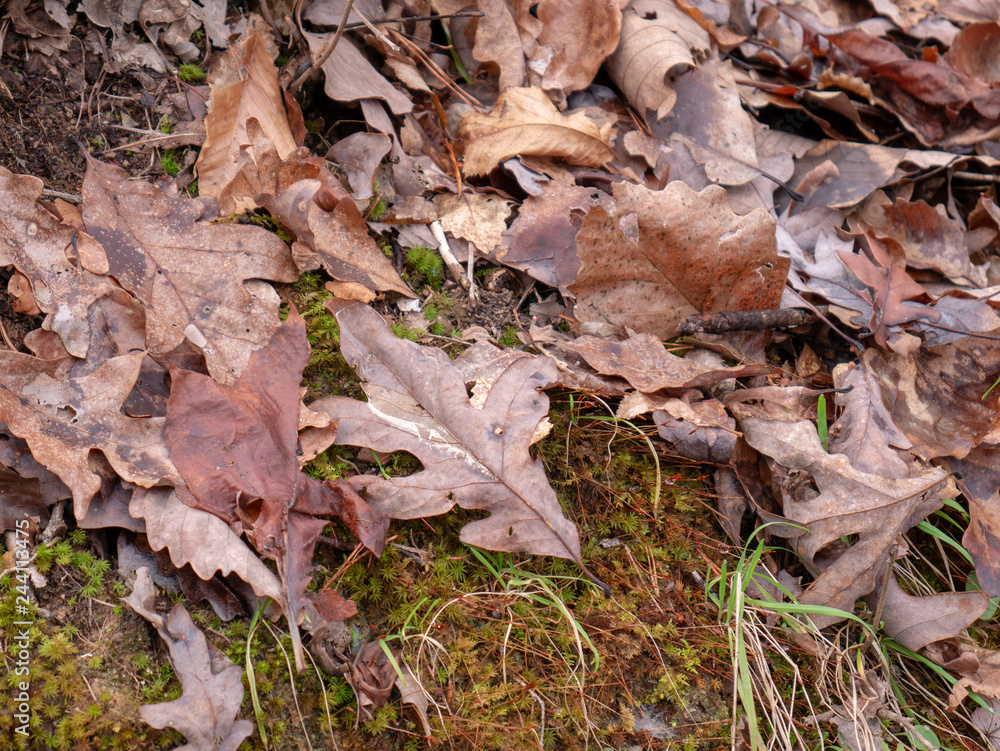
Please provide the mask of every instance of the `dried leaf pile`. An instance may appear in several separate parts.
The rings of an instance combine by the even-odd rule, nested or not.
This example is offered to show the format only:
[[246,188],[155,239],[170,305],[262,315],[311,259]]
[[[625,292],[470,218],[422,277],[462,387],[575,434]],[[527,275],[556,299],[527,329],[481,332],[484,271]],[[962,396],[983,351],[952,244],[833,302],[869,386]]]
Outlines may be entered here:
[[[866,603],[882,633],[953,676],[952,708],[976,694],[984,707],[1000,709],[1000,654],[966,634],[1000,593],[1000,206],[1000,6],[989,2],[728,3],[694,0],[403,2],[262,3],[265,16],[227,16],[225,2],[101,3],[5,3],[7,48],[58,61],[76,24],[87,29],[81,45],[113,75],[132,69],[164,76],[151,96],[173,131],[142,130],[132,148],[201,146],[176,176],[150,182],[87,152],[79,203],[45,199],[41,180],[0,167],[0,267],[11,267],[8,292],[18,313],[43,316],[41,326],[0,354],[0,519],[5,532],[29,518],[32,536],[47,525],[50,507],[68,498],[81,528],[132,528],[192,577],[217,608],[269,597],[288,622],[297,670],[308,666],[300,626],[321,646],[323,633],[355,612],[340,593],[313,578],[316,541],[333,518],[378,557],[393,519],[419,519],[463,508],[487,513],[462,527],[462,541],[490,550],[566,558],[592,579],[580,542],[590,533],[567,518],[532,446],[544,438],[551,387],[578,389],[610,402],[618,418],[655,424],[661,449],[713,467],[722,526],[737,545],[749,541],[745,521],[754,516],[795,553],[803,605],[837,609],[812,618],[818,628],[836,625]],[[239,668],[219,664],[183,609],[157,614],[149,580],[140,576],[130,602],[162,635],[183,685],[183,698],[142,711],[151,726],[178,728],[193,748],[235,748],[253,729],[236,715],[240,704]],[[512,308],[534,298],[520,331],[521,349],[497,345],[500,329],[469,331],[462,356],[396,337],[386,319],[430,302],[437,292],[409,285],[390,255],[436,248],[470,315],[489,299],[474,264],[512,268],[524,293],[506,298]],[[301,381],[311,354],[304,323],[293,306],[283,321],[276,287],[317,269],[329,276],[342,353],[363,383],[367,401],[332,395],[305,405]],[[963,537],[979,586],[919,593],[898,577],[898,563],[911,553],[905,535],[952,499],[962,499],[971,518]],[[367,718],[396,684],[431,734],[420,677],[370,643],[350,655],[314,648],[321,665],[343,669]],[[413,454],[423,469],[402,479],[363,474],[321,483],[301,468],[333,444]],[[202,55],[191,39],[202,39],[212,66],[205,86],[182,83],[175,67]],[[320,100],[339,121],[318,138],[307,129],[300,102]],[[834,413],[828,437],[817,435],[817,397],[828,394]],[[972,717],[984,745],[1000,748],[986,710]],[[280,233],[235,220],[267,213]]]

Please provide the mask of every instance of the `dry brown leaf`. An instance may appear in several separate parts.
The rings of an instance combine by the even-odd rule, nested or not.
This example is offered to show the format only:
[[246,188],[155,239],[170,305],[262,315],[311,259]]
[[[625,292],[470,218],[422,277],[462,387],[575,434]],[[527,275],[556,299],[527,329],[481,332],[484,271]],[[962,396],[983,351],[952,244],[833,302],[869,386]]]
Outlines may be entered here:
[[0,266],[13,265],[21,274],[11,278],[11,285],[18,279],[29,285],[28,296],[47,315],[43,325],[44,329],[57,332],[68,353],[80,358],[87,357],[88,340],[87,309],[91,302],[114,289],[107,281],[74,266],[67,258],[67,249],[71,248],[78,236],[72,227],[62,222],[38,203],[43,187],[41,180],[27,175],[16,175],[0,166],[0,201],[5,209],[0,214]]
[[625,378],[633,388],[649,394],[663,389],[677,392],[681,390],[712,386],[725,379],[770,374],[778,371],[774,367],[753,365],[718,368],[675,355],[667,350],[658,338],[650,334],[638,334],[622,341],[613,341],[590,336],[583,336],[571,341],[559,344],[559,348],[581,355],[598,373]]
[[674,452],[698,462],[723,465],[729,462],[739,436],[735,421],[726,411],[722,403],[714,399],[696,401],[688,399],[670,399],[663,405],[663,409],[654,411],[652,415],[660,437],[672,444]]
[[440,217],[441,227],[453,236],[467,240],[473,244],[478,252],[484,255],[493,251],[501,242],[507,219],[511,212],[511,203],[497,196],[465,191],[460,195],[440,195],[435,202]]
[[332,395],[310,406],[338,418],[337,443],[365,446],[380,453],[406,449],[422,462],[424,469],[414,475],[388,480],[370,475],[351,478],[366,489],[366,497],[376,509],[394,518],[417,518],[445,513],[455,506],[490,511],[490,517],[465,524],[461,532],[462,541],[489,549],[570,558],[583,567],[577,528],[564,517],[540,461],[531,458],[528,449],[536,427],[547,414],[548,400],[539,390],[557,379],[556,367],[549,358],[523,357],[512,362],[497,378],[480,410],[470,404],[463,375],[442,350],[398,339],[377,313],[360,304],[331,300],[326,303],[341,324],[341,351],[365,382],[368,403]]
[[[368,99],[383,100],[396,115],[410,112],[413,108],[411,100],[403,93],[399,91],[377,71],[349,37],[343,36],[322,67],[325,93],[334,101],[354,101]],[[329,38],[329,34],[317,34],[303,31],[313,58],[317,58]]]
[[977,580],[984,591],[993,597],[1000,596],[1000,491],[1000,449],[993,445],[975,447],[961,460],[949,459],[946,465],[960,475],[959,486],[968,504],[970,519],[962,540],[963,545],[972,557],[976,567]]
[[595,190],[556,181],[547,181],[537,195],[529,195],[519,208],[518,215],[508,231],[504,232],[501,247],[496,250],[495,257],[498,262],[521,270],[543,283],[563,289],[575,279],[579,270],[576,236],[582,226],[584,214],[598,202],[600,193]]
[[217,197],[236,172],[240,147],[249,142],[246,130],[248,118],[256,119],[282,158],[297,148],[285,109],[284,96],[278,83],[277,70],[273,62],[278,51],[270,36],[272,32],[259,17],[251,16],[250,24],[240,39],[221,56],[209,79],[211,90],[211,108],[205,119],[207,135],[195,166],[199,181],[199,194]]
[[476,25],[475,43],[472,52],[474,59],[482,63],[493,63],[499,71],[499,90],[504,91],[513,87],[522,86],[525,82],[526,72],[525,57],[517,27],[511,9],[504,0],[479,0],[478,7],[483,14]]
[[326,159],[336,162],[346,173],[356,199],[366,199],[372,196],[372,187],[375,171],[382,160],[392,148],[392,139],[388,136],[378,133],[354,133],[330,147],[326,155]]
[[584,89],[591,84],[602,63],[618,46],[622,20],[621,8],[628,0],[542,0],[537,7],[537,18],[543,25],[537,37],[538,43],[551,50],[551,58],[545,68],[540,85],[547,91],[569,92]]
[[568,116],[560,113],[541,89],[534,87],[504,89],[490,113],[469,112],[462,119],[458,136],[467,141],[463,171],[467,176],[483,175],[502,162],[519,155],[561,158],[572,164],[599,167],[615,158],[609,144],[611,124],[601,127],[585,114],[577,113]]
[[965,337],[949,344],[923,347],[908,356],[871,349],[865,352],[863,362],[878,380],[893,422],[913,444],[911,451],[924,460],[947,456],[963,459],[972,448],[984,441],[995,442],[1000,438],[1000,416],[997,411],[998,395],[996,389],[983,398],[1000,374],[1000,343],[990,340]]
[[54,377],[58,363],[40,360],[20,353],[0,352],[0,421],[14,434],[26,441],[35,459],[57,475],[72,491],[75,515],[79,520],[85,516],[91,499],[101,488],[101,480],[90,461],[91,451],[100,450],[120,477],[145,487],[170,481],[178,475],[168,458],[163,436],[164,418],[129,418],[120,411],[139,374],[143,354],[111,358],[87,376],[62,380]]
[[[989,604],[990,596],[984,591],[958,592],[943,592],[925,596],[914,596],[907,593],[899,584],[894,576],[890,576],[883,601],[881,617],[885,634],[915,653],[930,643],[957,636],[978,619],[984,612]],[[878,607],[879,593],[867,596],[866,601],[873,610]]]
[[249,720],[236,718],[244,697],[243,670],[217,649],[213,648],[193,622],[184,607],[178,603],[166,617],[155,610],[155,589],[147,568],[140,568],[134,590],[124,601],[154,626],[168,647],[171,664],[182,686],[182,696],[174,701],[142,706],[139,711],[145,722],[157,729],[172,728],[184,735],[188,742],[184,747],[189,751],[234,751],[253,731],[253,725]]
[[279,580],[232,530],[226,522],[209,512],[188,506],[181,502],[173,488],[136,488],[128,504],[128,513],[135,519],[143,520],[150,547],[155,551],[166,550],[173,565],[179,569],[188,564],[200,578],[207,581],[220,571],[223,576],[234,573],[251,586],[259,598],[269,597],[279,604],[285,602]]
[[84,217],[89,233],[105,248],[113,278],[143,303],[147,314],[147,346],[153,355],[167,355],[187,339],[202,349],[210,373],[221,382],[230,383],[242,372],[251,352],[266,343],[279,325],[277,294],[261,279],[292,282],[299,278],[287,247],[275,234],[254,226],[200,222],[205,206],[196,199],[167,197],[154,186],[140,181],[131,181],[122,169],[90,159],[83,187]]
[[649,122],[656,122],[670,112],[677,99],[672,80],[695,65],[695,56],[701,58],[711,50],[711,40],[709,34],[671,0],[632,0],[623,12],[620,41],[616,51],[608,58],[607,68],[612,78],[638,113]]
[[844,393],[837,393],[835,399],[842,412],[831,428],[828,447],[830,452],[847,456],[853,466],[862,471],[897,478],[909,477],[909,466],[894,449],[906,451],[912,447],[912,443],[893,422],[878,380],[863,363],[842,363],[833,370],[834,385],[838,390],[850,389]]
[[[818,573],[818,577],[799,600],[803,603],[837,608],[852,613],[857,599],[873,592],[888,563],[898,537],[940,506],[940,493],[948,489],[947,472],[937,468],[928,468],[918,475],[906,478],[892,478],[862,472],[852,466],[846,456],[826,453],[820,444],[815,425],[808,421],[790,423],[748,418],[739,423],[746,440],[753,448],[772,459],[772,471],[781,494],[784,517],[808,528],[808,532],[792,533],[792,547],[806,565]],[[830,616],[813,616],[813,622],[820,628],[840,620]],[[810,475],[819,492],[810,495],[806,477]],[[783,536],[784,528],[777,526],[771,528]],[[853,544],[844,544],[843,538],[857,539]]]
[[698,194],[678,180],[657,191],[626,183],[613,184],[614,203],[608,208],[592,207],[577,238],[581,269],[570,289],[578,298],[575,314],[580,320],[611,323],[665,339],[673,336],[680,321],[692,314],[777,307],[790,261],[777,255],[774,219],[761,209],[740,218],[729,209],[724,188],[712,185]]
[[905,254],[907,266],[916,269],[929,269],[942,274],[957,285],[980,287],[987,286],[986,266],[975,266],[971,263],[969,250],[962,223],[947,216],[944,205],[933,207],[923,201],[909,202],[898,196],[894,203],[879,190],[859,210],[860,217],[873,235],[880,240],[895,241]]
[[[239,170],[220,197],[224,213],[234,210],[246,196],[263,206],[297,236],[292,251],[301,271],[322,265],[336,280],[361,284],[371,290],[391,290],[411,298],[413,294],[371,237],[364,219],[348,193],[326,168],[323,159],[310,155],[306,149],[295,150],[283,160],[256,124],[251,120],[247,132],[253,143],[240,155]],[[302,262],[317,255],[316,263]]]
[[389,519],[374,511],[346,481],[321,482],[300,472],[297,455],[299,411],[299,382],[310,353],[304,322],[294,309],[268,345],[254,353],[239,380],[232,386],[221,385],[205,375],[171,368],[172,382],[165,433],[171,456],[194,498],[189,502],[229,523],[240,522],[259,553],[276,560],[284,589],[284,602],[298,671],[306,669],[298,629],[303,609],[313,596],[307,590],[311,575],[313,550],[328,516],[336,516],[376,555],[381,554]]

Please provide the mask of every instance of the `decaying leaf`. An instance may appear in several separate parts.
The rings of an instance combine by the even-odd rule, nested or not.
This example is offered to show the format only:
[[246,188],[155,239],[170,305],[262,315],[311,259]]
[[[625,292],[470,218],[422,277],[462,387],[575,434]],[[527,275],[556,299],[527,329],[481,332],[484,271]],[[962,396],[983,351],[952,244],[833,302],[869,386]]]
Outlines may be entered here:
[[[363,217],[347,192],[326,168],[323,159],[311,155],[304,149],[293,151],[283,160],[256,122],[250,121],[247,132],[253,143],[240,154],[239,168],[233,179],[220,196],[223,212],[235,211],[246,197],[267,208],[270,213],[295,233],[296,239],[291,251],[300,270],[315,268],[321,264],[337,281],[358,283],[371,290],[391,290],[409,297],[414,296],[369,234]],[[317,255],[318,262],[309,263]]]
[[711,48],[710,35],[671,0],[632,0],[624,10],[618,47],[608,61],[608,71],[628,100],[644,118],[654,122],[665,116],[674,106],[676,95],[671,84],[673,78],[694,66],[694,55],[701,56]]
[[[342,37],[333,52],[322,65],[324,76],[324,92],[334,101],[355,101],[363,99],[376,99],[385,101],[394,114],[401,114],[411,111],[413,106],[409,98],[392,86],[371,64],[350,38]],[[330,38],[329,35],[303,32],[312,56],[317,58]]]
[[462,119],[458,135],[467,141],[463,171],[470,176],[485,174],[497,165],[515,156],[536,156],[561,158],[572,164],[597,167],[612,160],[614,155],[609,145],[610,124],[602,127],[583,113],[564,115],[557,110],[547,95],[538,87],[505,89],[489,113],[469,112]]
[[62,380],[56,377],[57,362],[40,360],[20,353],[0,352],[0,420],[14,434],[26,441],[35,459],[57,475],[72,491],[76,518],[84,518],[91,499],[101,489],[101,480],[90,461],[91,451],[100,451],[120,477],[147,488],[176,477],[176,470],[168,458],[163,436],[164,418],[129,418],[120,411],[138,376],[143,354],[111,358],[87,376]]
[[510,203],[500,198],[480,193],[465,192],[461,195],[441,195],[436,202],[442,228],[454,236],[467,240],[472,243],[480,254],[488,254],[500,245],[503,233],[506,228],[506,220],[510,213]]
[[585,336],[557,345],[562,349],[578,354],[586,360],[589,365],[602,374],[623,378],[638,391],[650,393],[660,390],[678,392],[682,390],[712,386],[725,379],[770,374],[776,370],[772,367],[755,365],[718,368],[675,355],[667,350],[659,339],[651,334],[638,334],[618,342],[590,336]]
[[155,589],[147,568],[140,568],[134,590],[124,601],[154,626],[168,647],[171,664],[182,686],[182,696],[174,701],[142,706],[140,710],[143,720],[156,729],[172,728],[184,735],[188,742],[183,748],[189,751],[234,751],[253,731],[253,723],[246,719],[236,720],[244,696],[243,669],[233,663],[221,652],[210,645],[201,631],[195,625],[184,607],[178,603],[166,617],[155,610]]
[[618,46],[622,20],[622,11],[625,1],[605,2],[601,0],[542,0],[537,7],[537,16],[542,26],[537,38],[538,43],[551,51],[551,58],[545,68],[540,87],[548,91],[573,91],[583,89],[591,84],[602,63]]
[[195,166],[199,179],[199,193],[216,197],[235,174],[241,145],[249,143],[246,129],[249,118],[255,118],[282,159],[297,147],[285,111],[284,99],[273,60],[277,57],[277,49],[270,37],[272,32],[259,17],[253,16],[250,24],[239,40],[228,48],[213,70],[209,82],[212,89],[211,108],[205,119],[207,136]]
[[279,604],[284,601],[280,583],[275,576],[232,530],[226,522],[211,513],[185,505],[178,498],[175,490],[170,488],[137,489],[133,491],[127,510],[133,518],[143,520],[150,547],[154,550],[167,550],[174,566],[179,569],[188,563],[197,575],[207,581],[220,571],[223,576],[234,573],[251,586],[259,597],[269,597]]
[[424,469],[414,475],[388,480],[370,475],[351,478],[366,489],[366,497],[377,510],[394,518],[417,518],[445,513],[455,505],[489,511],[490,517],[468,523],[461,531],[462,541],[489,549],[568,558],[583,566],[577,527],[564,517],[539,460],[532,459],[527,449],[537,425],[547,414],[548,399],[539,390],[556,380],[556,368],[549,358],[517,358],[499,375],[480,409],[471,405],[463,376],[443,351],[398,339],[376,313],[364,305],[333,300],[326,302],[341,326],[341,352],[364,380],[368,403],[332,395],[311,405],[339,419],[336,443],[366,446],[380,452],[407,450],[422,462]]
[[86,357],[88,344],[87,309],[91,302],[112,290],[108,282],[69,263],[66,252],[78,237],[72,227],[65,224],[38,203],[43,187],[41,180],[27,175],[16,175],[0,166],[0,200],[5,208],[0,215],[0,266],[13,265],[23,276],[17,277],[29,285],[31,298],[40,310],[48,314],[42,328],[56,332],[69,353],[80,358]]
[[311,596],[307,591],[311,572],[313,550],[328,516],[337,516],[376,555],[381,553],[389,519],[372,510],[346,481],[320,482],[300,472],[297,457],[299,410],[299,383],[310,352],[302,318],[294,310],[266,347],[254,353],[237,383],[229,387],[197,373],[171,368],[172,386],[164,431],[171,456],[194,497],[191,502],[229,523],[240,521],[259,552],[277,561],[285,593],[284,602],[299,671],[306,668],[297,629],[303,609]]
[[[946,471],[929,467],[912,477],[894,478],[862,472],[853,467],[846,456],[826,453],[820,444],[815,425],[808,421],[788,423],[746,418],[739,423],[746,440],[753,448],[772,459],[775,467],[799,474],[803,480],[811,476],[819,492],[810,493],[804,482],[779,482],[784,516],[809,530],[792,538],[793,549],[818,576],[799,601],[810,604],[828,606],[852,613],[856,600],[874,591],[881,575],[885,570],[897,537],[940,506],[940,492],[947,488]],[[820,627],[838,621],[831,616],[817,616],[812,619]],[[843,538],[857,539],[851,544],[842,543]]]
[[585,218],[577,240],[581,269],[570,289],[577,297],[576,317],[583,321],[601,321],[670,339],[682,319],[698,313],[777,307],[790,261],[777,255],[774,220],[763,210],[756,210],[745,216],[737,216],[729,209],[723,188],[711,185],[698,194],[681,181],[673,181],[661,191],[623,182],[613,185],[614,204],[609,208],[593,207]]
[[287,246],[274,234],[255,226],[200,222],[206,206],[199,200],[166,196],[150,183],[129,180],[125,170],[89,159],[83,190],[85,200],[83,213],[89,234],[101,243],[107,254],[111,276],[144,304],[147,314],[147,345],[152,354],[169,354],[186,338],[203,350],[210,374],[222,382],[232,383],[244,368],[251,352],[266,343],[279,325],[277,295],[271,287],[256,280],[295,281],[298,276]]

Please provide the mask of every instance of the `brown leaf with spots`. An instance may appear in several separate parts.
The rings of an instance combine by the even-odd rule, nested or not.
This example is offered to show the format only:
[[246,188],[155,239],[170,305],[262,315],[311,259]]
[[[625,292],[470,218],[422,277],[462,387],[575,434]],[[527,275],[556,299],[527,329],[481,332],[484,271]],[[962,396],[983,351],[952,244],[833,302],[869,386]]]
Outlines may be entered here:
[[681,181],[673,181],[661,191],[623,182],[613,184],[613,204],[590,209],[576,238],[581,269],[570,289],[577,296],[576,317],[583,321],[603,322],[652,334],[662,339],[673,337],[679,322],[690,315],[727,310],[742,310],[777,307],[790,261],[777,255],[774,219],[761,208],[741,217],[729,210],[725,190],[711,185],[698,194]]
[[59,219],[38,203],[43,187],[39,179],[25,175],[16,175],[0,166],[0,203],[4,208],[0,215],[0,267],[12,265],[21,273],[10,280],[12,285],[18,280],[30,285],[30,298],[46,316],[42,328],[58,334],[67,351],[76,357],[87,357],[88,342],[87,307],[96,299],[111,292],[113,288],[107,280],[74,266],[67,258],[67,251],[73,247],[79,236],[70,225],[61,223]]
[[311,354],[303,321],[294,310],[266,347],[252,354],[247,367],[234,386],[224,385],[198,373],[171,368],[172,386],[166,418],[166,437],[170,453],[194,498],[189,502],[229,523],[240,522],[259,553],[276,560],[284,589],[284,603],[299,671],[305,668],[298,628],[303,609],[313,596],[308,592],[314,547],[329,515],[338,517],[372,551],[380,555],[389,519],[371,509],[347,481],[320,482],[300,472],[297,454],[301,373]]
[[88,375],[62,380],[57,377],[58,362],[40,360],[20,353],[0,352],[0,421],[15,435],[25,440],[35,459],[59,477],[71,489],[76,518],[84,518],[91,499],[101,488],[101,479],[90,459],[91,451],[100,451],[120,477],[145,487],[171,482],[178,474],[168,458],[163,436],[164,418],[131,418],[121,413],[121,406],[128,396],[139,375],[143,354],[116,357],[108,360]]
[[398,339],[377,313],[362,304],[331,300],[326,305],[337,317],[341,330],[341,352],[364,380],[368,403],[333,395],[311,405],[314,410],[323,410],[338,420],[336,443],[365,446],[378,452],[409,451],[423,463],[423,471],[390,480],[367,475],[350,479],[365,491],[374,508],[394,518],[411,519],[445,513],[456,505],[490,512],[490,517],[469,522],[461,530],[462,541],[488,549],[565,557],[583,567],[578,528],[563,515],[540,461],[531,457],[528,449],[538,424],[547,416],[548,398],[539,390],[556,381],[558,371],[550,358],[521,357],[509,363],[473,405],[466,389],[465,377],[442,350]]
[[245,366],[251,352],[264,345],[279,326],[277,294],[262,279],[291,282],[299,278],[287,246],[275,235],[258,226],[211,223],[201,220],[206,206],[201,200],[168,196],[149,183],[129,180],[124,170],[89,158],[84,185],[84,218],[88,231],[107,252],[110,275],[146,307],[146,344],[153,355],[167,355],[187,339],[202,349],[210,374],[224,384],[234,382]]

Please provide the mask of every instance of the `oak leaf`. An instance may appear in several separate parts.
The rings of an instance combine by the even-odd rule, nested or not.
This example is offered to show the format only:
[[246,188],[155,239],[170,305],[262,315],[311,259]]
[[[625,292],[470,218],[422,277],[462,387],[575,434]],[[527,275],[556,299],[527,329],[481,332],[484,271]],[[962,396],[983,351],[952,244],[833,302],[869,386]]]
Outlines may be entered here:
[[182,686],[182,696],[174,701],[142,706],[139,711],[145,722],[157,729],[172,728],[184,735],[188,743],[180,749],[187,751],[234,751],[253,732],[253,724],[247,719],[236,720],[244,695],[243,670],[210,645],[182,605],[178,604],[165,616],[155,611],[155,588],[146,567],[139,569],[134,590],[124,601],[138,613],[152,623],[168,647],[171,664]]
[[740,217],[729,209],[724,188],[712,185],[697,193],[681,181],[673,181],[660,192],[629,183],[614,183],[612,206],[591,208],[576,239],[581,268],[570,290],[577,296],[576,317],[583,321],[596,321],[627,327],[665,339],[673,336],[680,321],[691,315],[709,312],[777,307],[790,261],[777,255],[774,220],[762,208]]
[[276,560],[284,589],[284,603],[299,671],[306,667],[297,629],[303,609],[312,596],[307,592],[314,548],[328,516],[338,516],[372,552],[380,555],[389,520],[372,510],[346,481],[320,482],[300,472],[297,454],[301,373],[311,354],[303,321],[294,310],[266,347],[255,352],[236,384],[228,387],[198,373],[171,368],[172,387],[168,404],[165,434],[171,457],[194,497],[189,504],[214,514],[228,523],[240,522],[259,553]]
[[549,358],[521,357],[510,363],[494,381],[479,409],[470,402],[464,375],[441,350],[398,339],[375,312],[363,305],[335,300],[326,302],[341,326],[341,352],[364,380],[368,403],[337,396],[323,398],[311,406],[338,418],[337,444],[361,445],[380,452],[406,450],[423,462],[422,472],[389,480],[373,476],[353,477],[375,509],[394,518],[409,519],[447,513],[453,506],[490,511],[490,517],[465,524],[460,536],[464,542],[489,549],[569,558],[583,567],[577,527],[564,517],[540,460],[531,458],[528,450],[535,429],[547,415],[548,399],[540,390],[557,379],[556,367]]
[[129,180],[123,169],[89,159],[83,190],[85,222],[89,233],[104,247],[112,277],[146,306],[147,345],[152,355],[163,355],[175,350],[186,338],[202,349],[210,373],[221,382],[232,383],[244,368],[251,352],[266,343],[279,325],[277,294],[260,279],[293,282],[299,278],[287,246],[274,234],[255,226],[201,222],[206,206],[199,200],[167,196],[149,183]]
[[111,358],[88,375],[62,380],[57,377],[58,362],[46,361],[18,353],[4,352],[0,354],[0,420],[15,435],[26,441],[35,459],[64,481],[72,492],[76,518],[82,519],[92,498],[101,488],[101,480],[90,460],[91,451],[99,450],[122,478],[145,487],[171,482],[177,476],[176,470],[168,458],[163,436],[164,418],[131,418],[122,413],[121,406],[128,396],[139,375],[143,353]]
[[[947,471],[930,467],[913,477],[895,478],[863,472],[853,467],[846,456],[826,453],[820,444],[815,425],[808,421],[789,423],[748,418],[739,423],[745,439],[753,448],[772,459],[772,472],[781,494],[784,517],[806,528],[787,535],[784,527],[777,525],[774,533],[791,537],[794,551],[818,576],[800,599],[802,603],[833,607],[851,613],[858,598],[874,592],[890,561],[897,537],[940,506],[941,493],[949,489]],[[838,621],[833,616],[817,616],[812,619],[820,627]],[[819,491],[810,493],[804,478],[810,475]],[[856,538],[854,543],[844,543],[842,538]]]
[[39,179],[31,176],[14,174],[0,166],[0,200],[5,208],[0,215],[0,267],[12,265],[21,273],[10,281],[18,279],[31,286],[29,295],[40,310],[47,314],[42,327],[57,333],[68,352],[76,357],[86,357],[88,345],[87,307],[97,298],[114,289],[107,281],[71,264],[67,257],[67,250],[75,246],[78,236],[72,227],[65,224],[38,203],[43,187]]

